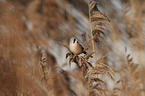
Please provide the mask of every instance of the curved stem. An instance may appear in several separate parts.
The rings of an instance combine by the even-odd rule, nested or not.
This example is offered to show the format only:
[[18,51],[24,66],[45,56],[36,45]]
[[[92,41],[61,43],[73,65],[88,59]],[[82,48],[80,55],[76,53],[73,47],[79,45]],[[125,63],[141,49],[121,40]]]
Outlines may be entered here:
[[[92,26],[91,19],[90,8],[89,10],[89,20],[91,31],[91,38],[93,38],[94,38],[92,31]],[[95,61],[96,63],[96,51],[95,51],[94,40],[92,39],[91,42],[92,42],[93,52],[95,52],[94,54]],[[91,0],[88,0],[88,8],[89,6],[89,1]]]

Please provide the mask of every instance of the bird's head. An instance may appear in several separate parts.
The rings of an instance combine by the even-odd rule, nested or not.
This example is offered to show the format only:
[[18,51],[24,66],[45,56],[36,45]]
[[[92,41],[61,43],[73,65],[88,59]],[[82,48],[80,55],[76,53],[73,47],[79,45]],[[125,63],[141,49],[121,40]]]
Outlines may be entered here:
[[74,37],[71,37],[70,41],[71,45],[73,42],[73,44],[78,43],[78,41],[77,37],[73,36]]

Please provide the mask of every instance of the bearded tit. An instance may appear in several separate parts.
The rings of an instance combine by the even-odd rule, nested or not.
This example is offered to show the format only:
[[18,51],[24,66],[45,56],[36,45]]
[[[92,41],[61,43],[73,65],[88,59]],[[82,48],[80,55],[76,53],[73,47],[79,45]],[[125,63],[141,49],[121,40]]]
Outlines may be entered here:
[[69,47],[70,51],[74,54],[77,55],[82,53],[86,54],[86,50],[85,52],[84,49],[80,43],[79,42],[77,38],[77,37],[74,36],[70,38]]

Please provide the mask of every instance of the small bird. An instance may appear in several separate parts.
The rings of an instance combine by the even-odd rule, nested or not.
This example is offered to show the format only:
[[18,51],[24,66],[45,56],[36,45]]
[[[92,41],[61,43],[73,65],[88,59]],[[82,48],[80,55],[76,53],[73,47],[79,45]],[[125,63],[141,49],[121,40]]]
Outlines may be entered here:
[[80,43],[78,41],[77,37],[74,36],[70,38],[69,47],[70,51],[74,54],[77,55],[82,53],[86,54],[86,50],[85,52],[84,49]]

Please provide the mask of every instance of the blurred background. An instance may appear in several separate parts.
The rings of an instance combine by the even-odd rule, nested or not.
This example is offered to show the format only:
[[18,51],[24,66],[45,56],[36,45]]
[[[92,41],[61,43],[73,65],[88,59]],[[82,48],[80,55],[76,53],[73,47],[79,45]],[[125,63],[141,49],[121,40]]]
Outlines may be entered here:
[[[71,73],[75,72],[75,65],[74,63],[70,70],[68,66],[68,59],[65,58],[65,56],[68,51],[62,44],[68,45],[69,38],[72,36],[77,36],[81,43],[85,44],[83,37],[85,36],[89,42],[90,38],[90,31],[88,7],[88,0],[0,0],[0,96],[51,96],[46,85],[42,79],[43,75],[41,71],[41,67],[39,63],[39,48],[43,46],[47,50],[49,54],[49,63],[55,64],[64,70]],[[101,42],[101,46],[95,45],[97,59],[107,55],[106,61],[108,66],[109,66],[117,73],[113,75],[115,80],[114,82],[110,79],[106,77],[101,78],[106,84],[103,88],[106,96],[145,96],[145,78],[144,74],[145,70],[145,1],[143,0],[93,0],[99,2],[98,7],[100,11],[110,18],[109,30],[105,32],[106,37]],[[82,88],[77,86],[77,84],[82,85],[78,82],[73,85],[74,89],[82,90]],[[57,93],[61,96],[70,96],[68,95],[61,95],[63,94],[62,90],[68,90],[66,89],[62,89]],[[72,75],[78,75],[78,73]],[[78,96],[84,96],[83,94]],[[88,49],[91,51],[92,49]]]

